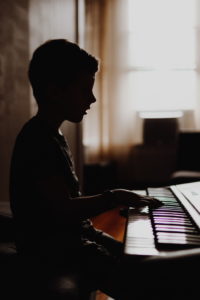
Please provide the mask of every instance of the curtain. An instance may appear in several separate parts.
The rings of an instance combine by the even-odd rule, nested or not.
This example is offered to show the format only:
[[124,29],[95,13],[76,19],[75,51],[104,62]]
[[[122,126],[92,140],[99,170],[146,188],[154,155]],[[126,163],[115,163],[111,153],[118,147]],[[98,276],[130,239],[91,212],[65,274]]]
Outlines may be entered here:
[[[177,104],[176,91],[178,90],[180,109],[183,113],[183,117],[179,121],[180,130],[200,131],[200,125],[200,29],[200,6],[199,1],[194,2],[196,6],[195,35],[196,59],[194,72],[195,80],[195,84],[191,86],[190,81],[186,80],[184,84],[177,80],[178,85],[174,83],[172,79],[163,82],[163,87],[158,94],[157,87],[162,86],[158,73],[147,70],[146,75],[150,80],[140,80],[139,85],[137,80],[144,70],[136,67],[133,63],[133,59],[136,55],[136,46],[133,42],[133,33],[134,35],[131,8],[133,9],[133,0],[85,0],[85,14],[86,18],[85,37],[85,48],[100,60],[100,70],[96,76],[95,93],[97,100],[84,120],[83,127],[83,141],[85,152],[85,162],[89,163],[109,160],[113,160],[117,162],[119,180],[127,181],[131,178],[138,180],[153,180],[156,171],[157,182],[163,178],[163,173],[168,176],[174,167],[174,151],[172,155],[168,149],[158,150],[158,154],[153,148],[152,152],[135,146],[142,143],[143,125],[142,120],[138,115],[138,104],[144,91],[146,99],[151,100],[159,94],[158,99],[165,104],[168,100]],[[184,105],[180,95],[182,95],[184,90],[188,90],[187,96],[189,109],[184,109]],[[165,18],[170,17],[172,12],[174,17],[178,22],[180,18],[178,11],[176,16],[174,11],[169,10]],[[172,53],[177,52],[176,43],[165,46],[172,50]],[[142,47],[145,59],[148,55],[149,47]],[[151,81],[154,73],[158,74],[158,80]],[[185,31],[183,27],[179,34],[185,37]],[[159,2],[159,1],[146,2],[149,6]],[[156,93],[149,93],[154,83],[153,90]],[[179,0],[180,8],[183,6],[183,2]],[[168,51],[164,51],[168,59]],[[177,75],[179,73],[175,70],[173,74]],[[150,36],[148,41],[153,43]],[[151,106],[148,100],[147,107]],[[184,14],[188,17],[187,10]],[[148,16],[148,10],[144,11]],[[157,167],[153,164],[157,161]],[[144,8],[148,8],[145,3]],[[158,20],[162,17],[158,15]],[[139,88],[140,93],[136,93]]]
[[100,60],[100,69],[96,77],[96,81],[94,91],[97,101],[91,108],[84,121],[83,128],[83,132],[85,152],[85,158],[86,162],[93,162],[112,159],[122,161],[126,159],[133,145],[140,140],[141,132],[141,127],[136,120],[136,112],[134,109],[134,100],[132,96],[131,78],[129,68],[130,51],[132,51],[129,38],[130,32],[129,28],[130,20],[128,5],[129,0],[86,0],[85,5],[86,16],[85,39],[85,48]]

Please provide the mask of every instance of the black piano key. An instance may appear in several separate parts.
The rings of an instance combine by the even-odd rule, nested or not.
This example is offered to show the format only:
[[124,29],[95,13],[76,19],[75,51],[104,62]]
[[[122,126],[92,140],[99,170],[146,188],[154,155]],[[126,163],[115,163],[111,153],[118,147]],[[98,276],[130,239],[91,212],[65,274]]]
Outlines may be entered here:
[[176,217],[186,219],[184,218],[188,219],[188,218],[185,213],[175,212],[153,212],[152,215],[153,219],[155,217],[163,216],[164,218],[164,216],[169,217]]
[[195,230],[197,229],[193,226],[188,226],[182,225],[172,224],[166,225],[168,224],[155,224],[154,227],[155,231],[160,228],[166,228],[164,227],[169,228],[170,228],[174,229],[172,228],[179,229],[180,227],[181,231],[183,229],[193,230]]
[[191,222],[183,221],[185,220],[180,220],[176,221],[178,220],[166,219],[156,219],[155,221],[154,219],[154,224],[156,225],[160,225],[164,224],[163,225],[168,224],[180,226],[194,227],[193,226]]
[[162,208],[173,208],[171,209],[175,208],[173,209],[179,208],[177,209],[182,208],[180,205],[174,204],[166,204],[162,203]]
[[154,215],[153,217],[154,221],[156,219],[162,219],[171,220],[175,220],[180,221],[178,220],[185,221],[183,220],[187,221],[190,221],[188,217],[186,215],[182,216],[165,215],[164,215]]
[[187,226],[172,224],[166,225],[168,224],[155,224],[154,228],[155,230],[156,231],[163,228],[164,229],[172,229],[173,231],[173,228],[179,230],[179,229],[185,231],[183,230],[195,231],[195,232],[197,231],[195,227],[193,226]]
[[180,204],[178,202],[166,201],[162,201],[163,206],[164,205],[175,206],[179,206],[180,208]]
[[152,215],[153,217],[156,216],[174,216],[182,218],[185,218],[186,216],[187,215],[183,212],[168,212],[156,211],[152,211]]
[[171,232],[173,233],[165,232],[157,232],[157,235],[156,233],[157,238],[166,238],[171,239],[184,240],[188,241],[187,240],[199,241],[200,243],[200,235],[198,234],[191,234],[181,233]]
[[177,220],[169,219],[165,219],[161,218],[163,219],[155,219],[154,222],[155,226],[157,224],[162,224],[164,225],[169,224],[181,226],[180,225],[188,226],[192,226],[192,223],[184,220]]
[[181,207],[175,207],[177,208],[166,206],[161,206],[161,207],[154,209],[153,210],[153,211],[160,212],[165,212],[169,211],[174,212],[172,211],[176,212],[174,211],[179,212],[184,212],[183,208]]
[[198,232],[194,227],[189,227],[173,225],[165,224],[167,225],[155,225],[155,232],[174,232],[181,233],[181,232],[194,234]]
[[191,223],[190,219],[186,216],[179,216],[167,215],[169,216],[163,215],[154,215],[153,218],[153,220],[160,220],[158,219],[168,220],[187,221]]

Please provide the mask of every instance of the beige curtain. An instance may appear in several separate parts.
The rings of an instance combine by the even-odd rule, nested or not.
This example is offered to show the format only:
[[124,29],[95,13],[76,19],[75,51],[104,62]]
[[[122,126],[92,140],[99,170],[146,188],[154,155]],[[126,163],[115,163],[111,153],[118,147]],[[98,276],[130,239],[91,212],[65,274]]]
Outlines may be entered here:
[[130,29],[129,31],[130,18],[127,4],[131,0],[86,0],[85,4],[86,16],[85,41],[85,48],[91,53],[100,59],[100,70],[97,75],[95,87],[94,91],[97,98],[97,101],[92,107],[84,121],[83,132],[86,162],[93,162],[103,160],[114,159],[121,162],[127,158],[129,152],[134,144],[140,140],[141,132],[140,125],[136,120],[136,113],[134,110],[134,100],[132,96],[132,91],[129,68],[130,64],[129,60],[131,56],[129,51],[132,51],[129,41]]
[[[181,81],[177,81],[178,87],[174,89],[172,84],[167,81],[158,80],[158,82],[151,79],[157,74],[159,80],[160,74],[155,72],[145,72],[150,80],[141,80],[137,81],[142,72],[138,72],[137,65],[133,65],[135,54],[137,57],[137,48],[133,43],[133,22],[131,22],[131,11],[134,7],[134,0],[85,0],[86,23],[85,32],[85,48],[100,59],[100,70],[96,79],[95,92],[97,100],[84,120],[83,129],[83,139],[85,154],[85,162],[89,163],[107,160],[113,160],[117,161],[117,175],[120,183],[133,181],[144,182],[159,182],[167,180],[174,167],[174,161],[175,157],[174,152],[167,149],[158,150],[135,146],[142,143],[142,134],[143,128],[142,119],[138,117],[136,110],[138,109],[136,101],[142,99],[141,95],[145,94],[146,99],[152,100],[154,96],[160,95],[160,102],[157,108],[152,108],[156,111],[167,105],[160,105],[167,102],[167,95],[171,95],[174,102],[177,102],[176,97],[176,93],[184,96],[183,91],[178,89]],[[181,130],[199,131],[200,125],[200,15],[200,1],[196,1],[196,24],[195,28],[196,32],[196,65],[195,82],[188,82],[188,89],[182,89],[187,91],[188,97],[191,102],[196,102],[195,108],[191,105],[184,107],[184,103],[181,107],[181,97],[179,97],[180,107],[179,109],[183,111],[183,116],[178,123]],[[162,84],[158,93],[156,88],[160,81]],[[177,50],[174,45],[166,45],[171,49]],[[145,47],[141,50],[148,54],[149,49]],[[147,110],[151,108],[151,104],[147,102]],[[151,92],[151,83],[155,84]],[[148,40],[153,43],[150,35]],[[151,2],[159,3],[160,0]],[[195,86],[195,92],[193,89],[193,83]],[[181,1],[179,1],[181,11]],[[185,34],[183,27],[183,37]],[[168,105],[173,107],[173,103]],[[148,16],[148,10],[145,10]],[[173,0],[169,2],[172,4]],[[170,17],[170,10],[168,14]]]

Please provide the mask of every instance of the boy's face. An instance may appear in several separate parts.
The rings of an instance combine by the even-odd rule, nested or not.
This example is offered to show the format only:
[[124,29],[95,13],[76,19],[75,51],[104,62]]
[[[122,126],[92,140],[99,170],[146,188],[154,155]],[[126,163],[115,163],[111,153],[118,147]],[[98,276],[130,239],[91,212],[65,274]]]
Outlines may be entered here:
[[86,110],[90,109],[90,105],[96,101],[96,99],[94,96],[93,91],[93,87],[95,79],[93,75],[86,72],[81,72],[78,76],[77,80],[71,85],[67,87],[62,89],[60,100],[62,113],[64,119],[73,122],[80,122],[83,118],[84,115],[87,114]]

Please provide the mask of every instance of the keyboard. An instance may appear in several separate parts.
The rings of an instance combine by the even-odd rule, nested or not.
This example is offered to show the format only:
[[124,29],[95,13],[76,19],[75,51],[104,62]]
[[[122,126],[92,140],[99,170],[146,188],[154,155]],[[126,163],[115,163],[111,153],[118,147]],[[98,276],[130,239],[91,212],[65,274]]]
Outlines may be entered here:
[[188,213],[178,199],[174,195],[170,189],[168,188],[155,189],[149,188],[148,190],[148,194],[162,201],[163,205],[159,208],[150,210],[150,216],[155,237],[156,246],[160,249],[176,247],[180,246],[181,248],[184,246],[188,247],[192,246],[200,246],[200,234],[199,230],[194,222]]
[[[155,209],[151,209],[148,207],[141,209],[129,209],[129,216],[128,214],[124,245],[124,253],[128,255],[161,255],[167,251],[189,248],[200,247],[200,217],[198,209],[198,205],[195,205],[186,199],[174,185],[170,187],[154,188],[149,188],[145,191],[139,191],[140,194],[147,194],[162,201],[163,205]],[[200,203],[200,199],[198,197],[198,203]]]

